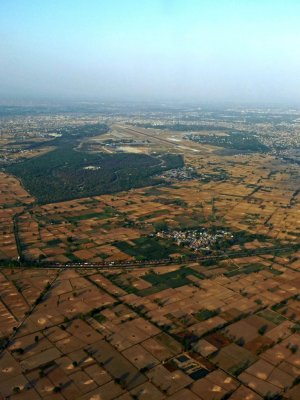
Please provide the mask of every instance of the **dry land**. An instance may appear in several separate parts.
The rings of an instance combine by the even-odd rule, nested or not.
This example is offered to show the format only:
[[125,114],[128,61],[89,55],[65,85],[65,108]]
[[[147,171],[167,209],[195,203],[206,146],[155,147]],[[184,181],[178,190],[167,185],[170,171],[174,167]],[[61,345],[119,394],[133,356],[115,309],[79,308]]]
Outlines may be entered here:
[[[197,121],[190,130],[183,122],[173,125],[171,115],[140,117],[120,113],[97,118],[93,115],[77,117],[60,115],[50,117],[10,118],[1,126],[1,161],[4,166],[0,173],[0,399],[93,400],[183,400],[250,400],[275,399],[298,400],[300,396],[300,217],[299,164],[287,152],[287,144],[296,148],[298,122],[288,125],[291,115],[281,114],[277,129],[280,134],[276,143],[268,133],[272,123],[258,113],[259,122],[249,122],[247,112],[234,123],[219,119],[214,124],[210,113],[205,123]],[[36,186],[36,167],[42,159],[43,167]],[[261,136],[252,137],[250,127],[260,130]],[[100,174],[104,171],[112,183],[111,188]],[[67,166],[61,158],[64,150],[68,152]],[[22,167],[31,167],[29,181]],[[81,185],[86,179],[90,182],[89,192]],[[183,165],[171,165],[174,160],[181,160]],[[105,182],[95,188],[93,181]],[[27,130],[27,140],[23,138],[23,128]],[[141,168],[156,169],[144,173]],[[250,152],[243,148],[251,144]],[[290,135],[284,132],[289,125]],[[75,176],[77,166],[81,172]]]

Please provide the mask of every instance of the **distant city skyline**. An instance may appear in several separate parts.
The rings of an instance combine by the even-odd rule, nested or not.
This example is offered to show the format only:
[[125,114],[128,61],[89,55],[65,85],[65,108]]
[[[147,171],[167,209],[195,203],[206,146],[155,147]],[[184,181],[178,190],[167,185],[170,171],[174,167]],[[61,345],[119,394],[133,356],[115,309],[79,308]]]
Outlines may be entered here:
[[96,0],[0,0],[0,103],[6,100],[43,99],[58,99],[66,101],[123,101],[225,103],[246,103],[300,105],[300,2],[293,0],[255,0],[251,1],[215,0],[112,0],[108,1]]

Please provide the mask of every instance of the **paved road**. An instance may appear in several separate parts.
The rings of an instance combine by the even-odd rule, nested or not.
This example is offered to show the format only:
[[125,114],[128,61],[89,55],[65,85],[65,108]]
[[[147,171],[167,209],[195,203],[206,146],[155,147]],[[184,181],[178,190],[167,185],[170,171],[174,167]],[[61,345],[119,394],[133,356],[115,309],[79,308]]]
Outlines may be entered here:
[[[209,261],[215,261],[224,259],[228,259],[265,254],[279,254],[288,251],[296,251],[300,249],[300,244],[293,245],[289,245],[273,248],[270,247],[247,250],[231,252],[220,252],[209,255],[195,255],[178,258],[141,261],[109,262],[99,263],[79,262],[57,263],[54,262],[50,263],[45,262],[35,263],[28,262],[17,266],[12,266],[11,268],[27,268],[25,267],[44,269],[60,269],[65,268],[88,269],[97,269],[104,270],[121,269],[152,268],[164,265]],[[9,268],[3,264],[0,268]]]

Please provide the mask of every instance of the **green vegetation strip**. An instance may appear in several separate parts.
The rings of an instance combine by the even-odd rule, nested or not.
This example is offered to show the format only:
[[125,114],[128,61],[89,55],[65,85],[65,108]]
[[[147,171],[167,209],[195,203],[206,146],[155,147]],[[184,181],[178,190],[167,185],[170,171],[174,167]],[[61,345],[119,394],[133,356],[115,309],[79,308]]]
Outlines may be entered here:
[[178,247],[168,240],[146,237],[142,237],[137,239],[133,240],[134,246],[127,242],[114,242],[114,246],[115,246],[120,250],[131,256],[135,257],[136,259],[141,261],[146,260],[157,260],[161,259],[168,258],[170,254],[178,252]]
[[202,274],[189,267],[183,267],[178,270],[170,272],[163,274],[157,274],[152,272],[144,276],[143,279],[147,281],[152,284],[153,287],[138,291],[138,295],[143,296],[147,296],[151,294],[156,293],[169,288],[177,288],[192,283],[186,276],[192,275],[202,280],[204,277]]

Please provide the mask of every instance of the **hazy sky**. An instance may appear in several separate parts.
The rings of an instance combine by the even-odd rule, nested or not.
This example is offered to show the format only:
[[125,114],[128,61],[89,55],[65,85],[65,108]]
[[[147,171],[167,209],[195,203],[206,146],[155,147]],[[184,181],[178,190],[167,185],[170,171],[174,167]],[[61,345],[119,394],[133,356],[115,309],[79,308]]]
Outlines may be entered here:
[[32,98],[100,99],[107,99],[196,101],[287,102],[300,104],[300,0],[86,0],[0,0],[0,98]]

